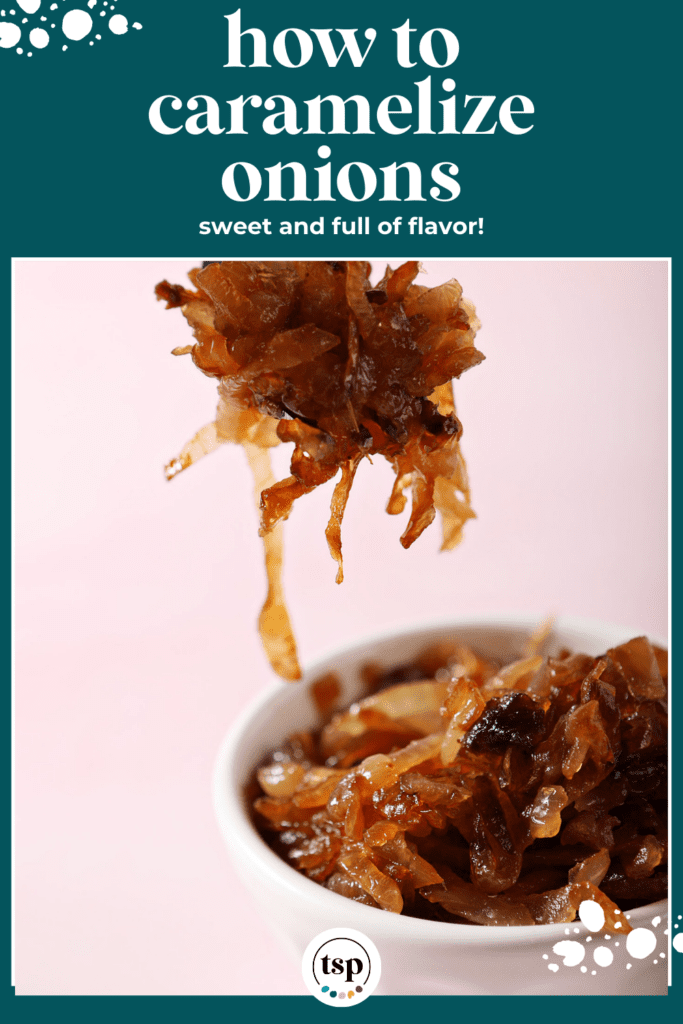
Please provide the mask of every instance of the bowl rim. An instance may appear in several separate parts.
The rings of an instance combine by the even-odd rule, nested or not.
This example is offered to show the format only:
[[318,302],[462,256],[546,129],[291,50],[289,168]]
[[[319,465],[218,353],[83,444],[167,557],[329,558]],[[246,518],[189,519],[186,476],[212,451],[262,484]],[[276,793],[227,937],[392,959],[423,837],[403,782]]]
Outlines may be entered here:
[[[277,679],[253,698],[226,733],[218,752],[213,773],[213,805],[220,830],[233,859],[246,856],[251,864],[257,863],[266,880],[287,892],[300,903],[328,918],[337,918],[341,924],[387,938],[452,945],[486,946],[511,944],[525,946],[590,933],[582,921],[532,926],[482,926],[427,920],[389,913],[350,900],[323,887],[281,860],[254,828],[236,777],[244,766],[241,748],[244,736],[255,719],[269,707],[274,707],[281,694],[292,693],[293,685],[300,689],[302,697],[307,694],[307,684],[334,660],[360,654],[364,648],[408,637],[417,638],[456,629],[533,629],[544,617],[535,615],[503,613],[462,617],[457,616],[376,631],[322,653],[307,665],[300,680],[294,684]],[[560,630],[599,636],[620,635],[628,637],[638,635],[627,627],[583,617],[563,616],[555,618],[555,626]],[[668,907],[668,898],[627,912],[629,922],[636,927],[650,916],[664,916]],[[650,637],[652,642],[667,648],[667,642],[657,637]]]

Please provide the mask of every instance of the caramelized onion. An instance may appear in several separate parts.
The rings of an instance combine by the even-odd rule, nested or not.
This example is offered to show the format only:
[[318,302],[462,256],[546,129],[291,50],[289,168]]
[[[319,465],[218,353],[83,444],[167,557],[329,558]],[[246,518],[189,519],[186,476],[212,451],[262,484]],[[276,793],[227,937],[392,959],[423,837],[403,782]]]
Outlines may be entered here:
[[[170,308],[180,306],[194,333],[195,345],[176,347],[174,354],[188,354],[203,373],[219,380],[219,404],[215,422],[204,427],[165,468],[168,480],[226,441],[244,445],[255,475],[269,589],[259,624],[264,647],[275,672],[290,680],[300,676],[295,644],[281,586],[282,542],[278,532],[298,499],[342,472],[333,492],[326,537],[331,555],[338,565],[336,581],[343,581],[341,525],[357,468],[364,457],[382,454],[392,465],[397,478],[386,510],[392,515],[404,510],[406,489],[411,488],[412,509],[400,542],[408,549],[440,512],[443,525],[443,549],[450,549],[460,541],[464,524],[473,514],[465,464],[458,444],[463,430],[455,412],[451,380],[485,358],[473,345],[480,322],[454,279],[432,289],[413,284],[421,265],[411,260],[394,271],[389,267],[375,289],[369,283],[370,264],[364,261],[328,262],[227,261],[210,263],[189,273],[195,291],[161,281],[155,292]],[[294,443],[289,478],[275,482],[262,465],[263,450],[283,442]]]
[[[504,926],[571,922],[586,899],[599,903],[605,915],[605,929],[630,930],[622,911],[665,896],[667,844],[666,656],[639,637],[596,658],[564,652],[537,665],[540,655],[499,666],[454,641],[431,646],[411,663],[363,673],[377,691],[338,713],[317,733],[286,742],[256,774],[265,794],[255,801],[256,818],[263,835],[286,861],[332,890],[383,910],[478,924]],[[435,679],[417,679],[428,665]],[[649,723],[645,730],[635,728],[636,721]],[[306,750],[304,762],[292,752]]]

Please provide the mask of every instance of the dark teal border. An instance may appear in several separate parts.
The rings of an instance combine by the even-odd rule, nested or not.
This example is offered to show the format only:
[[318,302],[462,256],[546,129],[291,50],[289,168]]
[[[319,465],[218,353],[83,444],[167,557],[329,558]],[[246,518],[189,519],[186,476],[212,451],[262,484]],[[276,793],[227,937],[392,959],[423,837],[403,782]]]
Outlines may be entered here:
[[[679,295],[677,271],[681,250],[680,69],[681,7],[672,0],[578,0],[569,6],[544,0],[418,5],[399,0],[389,8],[352,0],[332,12],[309,0],[290,4],[241,0],[242,15],[272,32],[288,26],[372,25],[385,32],[408,18],[421,30],[443,24],[456,30],[462,48],[453,77],[467,93],[528,94],[537,106],[536,128],[527,136],[459,139],[452,150],[440,138],[410,142],[348,136],[326,139],[341,162],[362,158],[379,167],[385,157],[418,160],[426,167],[454,152],[463,189],[456,216],[485,216],[486,234],[456,241],[420,240],[420,255],[432,257],[672,257],[674,301]],[[5,368],[4,438],[10,437],[10,257],[173,257],[195,252],[208,258],[229,253],[208,250],[196,233],[199,219],[233,217],[220,190],[220,174],[237,145],[220,138],[158,137],[149,127],[146,111],[152,99],[169,91],[185,98],[203,92],[225,99],[245,91],[311,96],[320,91],[376,96],[406,91],[422,74],[397,69],[390,49],[377,44],[372,71],[330,72],[313,64],[302,72],[224,71],[222,17],[240,5],[239,0],[199,0],[193,13],[179,0],[119,0],[118,11],[143,23],[143,31],[103,40],[97,49],[74,45],[65,54],[55,45],[29,59],[0,49],[2,160],[0,167],[0,287]],[[14,1021],[142,1019],[153,1012],[170,1021],[269,1018],[300,1024],[326,1013],[311,997],[15,997],[9,982],[10,930],[10,775],[5,792],[4,1011]],[[486,1020],[506,1013],[574,1021],[577,1011],[587,1019],[641,1020],[644,1012],[673,1018],[683,991],[683,958],[674,954],[674,987],[663,1003],[626,1003],[626,997],[533,997],[388,997],[355,1008],[356,1019],[373,1019],[379,1012],[400,1024],[418,1013],[453,1014]],[[393,247],[373,237],[361,252],[328,239],[297,241],[275,237],[269,255],[358,256]],[[404,212],[403,203],[337,204],[326,213],[387,219]],[[273,141],[254,134],[239,142],[241,158],[270,163]],[[281,159],[315,160],[314,142],[300,137],[281,139]],[[9,614],[5,615],[5,717],[10,741]],[[679,841],[680,765],[673,743],[674,834]],[[230,255],[262,256],[261,244],[246,236]],[[443,216],[448,205],[427,202],[417,212],[424,216]],[[273,215],[272,204],[250,204],[249,219]],[[392,244],[397,256],[415,255],[416,245],[404,239]],[[683,899],[674,887],[672,911],[683,910]],[[674,590],[673,633],[677,637],[678,604]],[[3,566],[9,579],[9,544],[3,548]],[[647,365],[647,336],[643,336],[643,361]],[[9,504],[3,509],[9,537]],[[674,390],[674,431],[678,428]]]

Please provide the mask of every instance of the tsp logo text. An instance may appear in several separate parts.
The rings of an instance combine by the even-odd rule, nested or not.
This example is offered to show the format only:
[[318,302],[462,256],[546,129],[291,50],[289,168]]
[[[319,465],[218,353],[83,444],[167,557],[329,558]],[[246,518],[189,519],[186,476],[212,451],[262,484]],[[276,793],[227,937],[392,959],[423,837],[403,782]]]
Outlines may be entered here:
[[363,962],[357,958],[352,958],[345,960],[338,957],[331,960],[329,954],[320,958],[321,967],[324,974],[332,974],[339,975],[345,973],[345,982],[350,983],[353,981],[355,976],[360,974],[363,969]]
[[374,944],[366,935],[351,929],[332,929],[318,935],[308,945],[302,961],[302,973],[309,991],[320,1001],[335,1007],[350,1006],[361,1002],[374,992],[380,979],[381,964],[379,954]]

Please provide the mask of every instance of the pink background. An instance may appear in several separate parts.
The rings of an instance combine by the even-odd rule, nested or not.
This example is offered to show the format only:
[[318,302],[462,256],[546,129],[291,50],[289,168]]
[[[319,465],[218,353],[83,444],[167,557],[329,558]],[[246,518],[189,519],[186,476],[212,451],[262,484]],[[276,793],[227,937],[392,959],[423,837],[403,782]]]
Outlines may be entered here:
[[[16,984],[19,994],[305,994],[299,971],[282,956],[235,879],[211,812],[210,778],[217,747],[237,713],[270,679],[254,627],[265,583],[249,474],[241,449],[226,445],[168,485],[161,467],[199,427],[213,418],[216,384],[169,350],[190,340],[184,318],[154,301],[153,286],[164,277],[176,283],[196,261],[15,262],[16,756],[15,808]],[[661,638],[667,631],[667,266],[666,262],[470,262],[425,264],[427,285],[457,275],[484,323],[477,342],[488,360],[461,378],[456,393],[477,513],[459,550],[439,555],[436,523],[407,553],[397,543],[403,524],[383,514],[392,474],[381,458],[360,467],[343,527],[346,582],[339,588],[323,536],[332,484],[299,502],[286,528],[286,586],[303,662],[340,643],[381,628],[500,610],[600,617]]]

